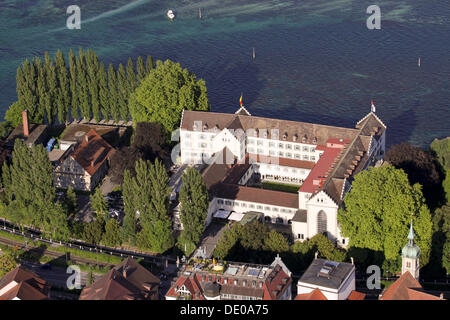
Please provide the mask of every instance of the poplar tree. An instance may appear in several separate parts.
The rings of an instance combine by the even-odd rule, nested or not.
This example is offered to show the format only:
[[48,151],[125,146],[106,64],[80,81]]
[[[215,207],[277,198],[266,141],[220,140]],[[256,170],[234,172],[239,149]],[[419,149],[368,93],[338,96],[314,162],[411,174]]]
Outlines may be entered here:
[[98,76],[99,82],[99,95],[100,109],[103,116],[106,122],[108,122],[110,118],[110,93],[108,87],[108,82],[107,75],[103,61],[100,65]]
[[137,229],[136,220],[136,214],[135,201],[136,189],[134,181],[132,178],[129,170],[124,170],[124,178],[122,186],[122,190],[124,205],[124,209],[125,215],[121,230],[121,235],[122,243],[128,243],[134,245],[136,242],[136,227]]
[[105,229],[105,233],[104,233],[102,242],[106,245],[108,246],[115,247],[119,246],[121,244],[120,233],[120,228],[118,223],[116,219],[110,219],[106,222]]
[[151,73],[150,72],[154,69],[154,62],[152,57],[151,56],[147,56],[146,65],[146,71],[147,75]]
[[87,67],[89,82],[89,87],[90,99],[92,111],[92,115],[94,119],[98,122],[101,118],[100,109],[99,92],[98,68],[98,58],[96,54],[92,50],[88,50],[87,61]]
[[110,63],[108,70],[108,80],[109,96],[111,115],[115,122],[118,122],[119,120],[120,115],[119,110],[120,107],[119,102],[119,95],[116,72],[114,66]]
[[146,70],[143,59],[140,55],[137,59],[136,65],[137,73],[137,79],[139,82],[139,83],[145,78],[146,74]]
[[118,69],[117,73],[118,91],[118,101],[119,111],[121,119],[125,121],[126,123],[128,120],[128,106],[127,104],[129,92],[129,88],[125,70],[124,66],[120,63]]
[[179,197],[181,205],[181,214],[180,216],[183,227],[182,235],[185,240],[196,245],[199,241],[202,233],[204,229],[207,213],[209,203],[208,198],[208,192],[205,184],[199,172],[192,168],[188,167],[187,170],[182,177],[183,184],[180,190]]
[[105,217],[108,213],[108,204],[105,198],[102,194],[99,186],[97,189],[96,187],[94,194],[90,196],[90,205],[92,209],[96,212],[98,218],[99,217]]
[[133,61],[132,62],[131,56],[128,60],[127,67],[126,67],[128,86],[128,91],[127,98],[129,94],[134,91],[137,86],[137,82],[136,75],[134,68]]
[[68,120],[68,107],[71,103],[70,98],[70,90],[68,74],[64,56],[61,50],[57,50],[55,57],[55,63],[58,82],[59,90],[57,96],[58,96],[57,100],[58,106],[57,104],[58,110],[58,119],[61,124],[64,120]]
[[70,83],[71,101],[71,115],[73,119],[78,119],[79,115],[79,106],[80,108],[79,101],[77,79],[77,73],[76,58],[72,50],[72,48],[69,52],[69,68],[70,80],[69,85]]

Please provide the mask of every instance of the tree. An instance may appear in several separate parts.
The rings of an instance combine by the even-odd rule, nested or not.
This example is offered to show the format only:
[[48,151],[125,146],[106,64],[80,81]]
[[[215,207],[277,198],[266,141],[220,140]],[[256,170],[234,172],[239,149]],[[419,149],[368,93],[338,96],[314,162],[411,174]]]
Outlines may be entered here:
[[100,215],[95,221],[91,222],[85,226],[84,231],[84,240],[89,243],[96,245],[99,244],[102,239],[104,232],[104,220]]
[[406,175],[403,170],[388,165],[377,168],[370,168],[356,175],[351,189],[344,198],[344,208],[338,211],[338,219],[343,236],[350,238],[350,246],[360,247],[383,252],[387,260],[395,260],[400,255],[400,251],[406,242],[412,217],[414,221],[415,241],[421,250],[421,264],[426,265],[429,259],[432,229],[431,217],[418,184],[411,186]]
[[146,70],[143,59],[140,55],[137,59],[136,65],[137,73],[137,78],[138,82],[141,82],[145,77],[147,73],[146,74]]
[[108,204],[99,187],[97,189],[96,187],[94,194],[90,196],[90,205],[92,209],[96,212],[97,216],[101,216],[106,219],[108,214]]
[[117,76],[114,66],[111,63],[108,68],[108,78],[109,98],[111,117],[115,120],[113,121],[118,122],[120,119],[120,113],[119,94]]
[[72,186],[69,186],[66,192],[65,199],[66,206],[69,213],[73,213],[77,211],[77,201],[76,194]]
[[344,261],[346,255],[344,251],[337,248],[332,241],[328,239],[325,235],[321,234],[317,234],[311,238],[308,242],[309,246],[313,252],[318,251],[320,255],[326,259],[340,262]]
[[106,224],[105,227],[105,233],[103,237],[103,243],[108,246],[115,247],[119,246],[121,244],[120,233],[120,228],[118,223],[116,219],[109,219]]
[[132,144],[132,147],[140,151],[144,158],[144,159],[153,161],[157,158],[163,158],[165,153],[163,147],[165,143],[165,139],[163,133],[159,124],[151,122],[140,122],[136,124],[134,136]]
[[192,110],[202,110],[206,111],[210,109],[209,103],[206,98],[206,88],[204,80],[197,80],[195,75],[186,69],[182,69],[181,65],[168,60],[163,63],[162,61],[157,61],[157,66],[139,85],[129,98],[129,107],[130,113],[134,122],[157,122],[162,126],[167,136],[169,134],[179,126],[181,115],[183,109]]
[[[32,146],[31,148],[24,142],[16,138],[12,155],[13,159],[12,163],[4,174],[3,181],[8,198],[7,200],[17,211],[17,218],[21,217],[17,221],[22,225],[28,224],[39,227],[48,217],[46,215],[51,214],[49,210],[49,204],[56,203],[56,191],[53,185],[53,172],[51,163],[48,157],[48,153],[42,145]],[[25,216],[20,216],[21,212]]]
[[16,267],[16,262],[13,255],[9,253],[6,253],[0,256],[0,278],[1,278],[6,274],[12,270]]
[[135,204],[136,188],[134,179],[133,179],[129,170],[125,170],[123,179],[122,190],[124,205],[124,209],[125,215],[123,223],[121,230],[121,238],[123,243],[129,243],[133,245],[136,243],[136,231],[137,227],[136,222],[136,211]]
[[270,231],[267,225],[266,225],[257,221],[252,223],[244,225],[241,229],[240,238],[240,243],[242,247],[248,250],[252,250],[259,251],[265,249],[265,240],[268,238]]
[[87,284],[88,286],[92,285],[95,281],[95,279],[92,268],[91,266],[89,269],[87,280]]
[[154,69],[154,65],[153,58],[151,56],[147,56],[146,63],[146,71],[147,75],[151,73],[150,72]]
[[103,61],[100,65],[99,74],[98,73],[99,83],[99,95],[100,109],[103,116],[107,123],[110,119],[110,99],[109,94],[110,94],[108,86],[108,80],[107,75]]
[[195,169],[188,167],[186,172],[182,176],[182,180],[183,184],[180,190],[179,197],[181,205],[181,213],[180,217],[183,225],[183,230],[182,232],[186,240],[196,245],[199,241],[204,228],[209,203],[208,198],[208,191],[200,173]]
[[22,113],[24,109],[27,109],[18,101],[16,101],[8,108],[5,114],[5,120],[9,122],[13,127],[17,127],[18,125],[22,123]]
[[441,166],[445,173],[445,178],[442,183],[443,188],[446,194],[446,199],[447,203],[450,203],[450,136],[441,140],[435,139],[431,144],[431,149],[437,158]]
[[435,157],[429,152],[424,151],[420,148],[411,145],[406,142],[392,146],[386,155],[386,160],[395,167],[399,169],[402,169],[407,173],[409,181],[411,185],[418,183],[422,185],[422,191],[429,207],[433,208],[440,205],[445,197],[442,187],[442,178],[439,168],[439,164]]
[[241,224],[234,224],[231,228],[224,231],[217,244],[213,252],[213,256],[218,258],[223,259],[227,258],[230,254],[232,249],[236,245],[240,238],[240,232]]
[[289,250],[289,246],[288,242],[284,236],[280,233],[275,231],[276,230],[273,230],[269,232],[268,236],[264,241],[264,243],[268,250],[277,253],[287,252]]
[[128,97],[130,93],[130,89],[125,69],[123,65],[121,64],[120,63],[117,72],[118,95],[118,99],[119,113],[122,120],[126,122],[129,120],[128,101]]
[[127,169],[134,178],[135,174],[135,164],[139,159],[143,159],[143,156],[142,152],[132,146],[130,147],[123,147],[115,152],[112,156],[110,160],[110,168],[109,172],[112,182],[122,184],[124,180],[124,173]]

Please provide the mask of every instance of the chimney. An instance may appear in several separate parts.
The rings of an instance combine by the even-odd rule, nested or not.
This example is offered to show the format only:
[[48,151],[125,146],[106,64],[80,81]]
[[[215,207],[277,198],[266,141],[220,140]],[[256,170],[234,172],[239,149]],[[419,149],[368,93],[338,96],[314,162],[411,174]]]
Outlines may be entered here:
[[124,267],[122,273],[123,277],[126,278],[127,278],[127,269],[128,268]]
[[353,257],[350,257],[352,265],[354,265],[354,261]]
[[440,293],[440,297],[439,295],[440,300],[444,300],[444,296],[443,293]]
[[24,109],[22,113],[23,123],[23,133],[25,137],[28,137],[29,135],[29,125],[28,114],[28,110]]
[[85,141],[88,142],[89,142],[88,132],[87,134],[86,132],[85,137]]
[[316,251],[315,254],[315,259],[317,259],[318,255],[318,251]]

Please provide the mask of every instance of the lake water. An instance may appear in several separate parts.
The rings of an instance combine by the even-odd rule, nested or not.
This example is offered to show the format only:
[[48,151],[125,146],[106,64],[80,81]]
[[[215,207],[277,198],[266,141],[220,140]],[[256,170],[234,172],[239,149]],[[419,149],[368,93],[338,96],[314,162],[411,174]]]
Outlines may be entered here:
[[[76,50],[80,47],[93,49],[105,63],[125,63],[129,57],[152,55],[156,59],[170,59],[178,62],[206,81],[212,111],[233,112],[237,110],[241,91],[244,97],[244,104],[253,115],[353,127],[357,121],[370,111],[370,100],[374,99],[378,116],[388,125],[387,144],[391,145],[406,140],[417,146],[427,146],[435,137],[440,138],[450,135],[450,2],[442,0],[386,1],[345,0],[241,1],[237,0],[173,1],[141,0],[75,1],[81,7],[82,30],[69,30],[65,28],[67,16],[66,10],[74,1],[56,0],[23,1],[19,0],[1,0],[0,8],[0,110],[2,114],[16,98],[15,87],[16,67],[25,59],[62,49],[65,54],[71,48]],[[381,7],[381,30],[369,30],[366,26],[366,7],[375,3]],[[168,9],[175,10],[177,17],[172,23],[165,17]],[[198,8],[202,9],[203,20],[198,20]],[[257,56],[252,60],[252,48]],[[417,67],[420,56],[421,68]]]

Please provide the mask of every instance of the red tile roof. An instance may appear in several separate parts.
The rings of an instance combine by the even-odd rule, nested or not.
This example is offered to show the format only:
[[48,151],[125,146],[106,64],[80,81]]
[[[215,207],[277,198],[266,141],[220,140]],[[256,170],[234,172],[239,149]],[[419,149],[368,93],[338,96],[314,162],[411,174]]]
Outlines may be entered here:
[[300,192],[313,193],[321,188],[321,179],[325,180],[328,175],[328,172],[334,162],[337,160],[343,149],[341,148],[331,148],[325,147],[320,149],[324,149],[324,152],[319,159],[300,188],[299,190]]
[[315,162],[311,161],[301,160],[292,159],[288,158],[275,157],[258,155],[256,154],[248,154],[250,160],[255,162],[261,163],[276,164],[276,165],[292,167],[304,169],[311,169],[315,166]]
[[305,294],[298,294],[295,298],[294,300],[328,300],[322,292],[318,289],[315,289],[310,292]]
[[348,297],[347,300],[364,300],[364,299],[366,295],[366,294],[360,292],[354,291],[352,291]]
[[42,279],[38,277],[35,273],[21,266],[19,266],[14,269],[5,275],[0,281],[0,290],[8,285],[12,282],[16,282],[18,284],[12,288],[1,296],[0,300],[10,300],[16,297],[22,300],[39,300],[48,299],[48,294],[50,287],[48,283]]
[[380,299],[381,300],[439,300],[439,297],[437,297],[422,291],[422,287],[418,281],[407,271],[398,279],[385,290]]
[[214,195],[219,198],[252,202],[290,208],[298,208],[298,193],[290,193],[263,189],[243,186],[232,184],[218,183],[211,189]]
[[91,129],[88,133],[85,134],[85,138],[83,140],[76,148],[72,155],[72,157],[89,173],[92,177],[102,165],[116,150],[100,136],[95,130]]
[[187,276],[189,277],[183,276],[179,277],[176,282],[169,290],[166,295],[166,296],[173,297],[177,297],[178,293],[176,292],[176,288],[180,288],[184,285],[189,292],[191,293],[192,297],[192,299],[197,300],[205,300],[205,299],[202,292],[200,284],[198,283],[198,279],[196,279],[195,275],[193,276]]

